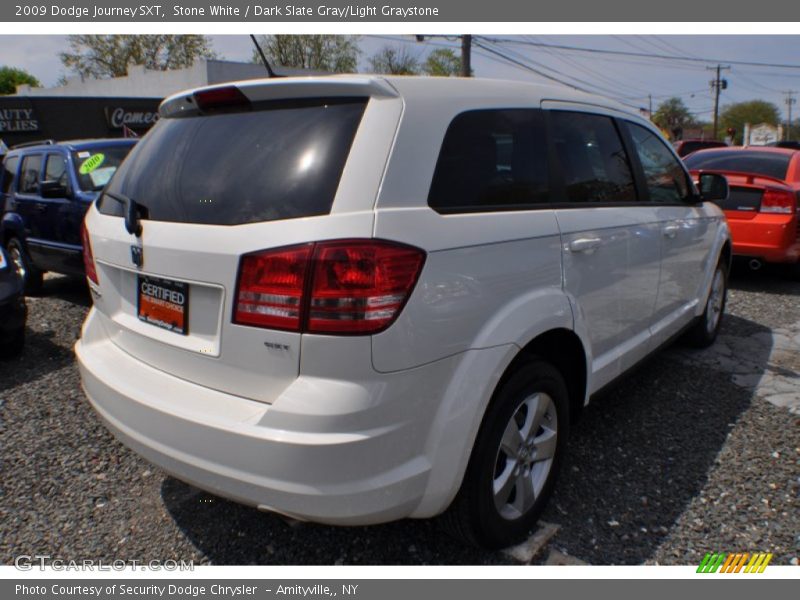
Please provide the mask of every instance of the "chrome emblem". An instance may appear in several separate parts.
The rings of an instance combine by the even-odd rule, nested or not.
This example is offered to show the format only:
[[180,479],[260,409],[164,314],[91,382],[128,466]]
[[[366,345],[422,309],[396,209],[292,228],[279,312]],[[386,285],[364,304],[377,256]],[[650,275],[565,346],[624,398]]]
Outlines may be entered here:
[[139,268],[142,268],[143,264],[143,247],[139,246],[132,245],[130,248],[131,252],[131,259],[134,265]]

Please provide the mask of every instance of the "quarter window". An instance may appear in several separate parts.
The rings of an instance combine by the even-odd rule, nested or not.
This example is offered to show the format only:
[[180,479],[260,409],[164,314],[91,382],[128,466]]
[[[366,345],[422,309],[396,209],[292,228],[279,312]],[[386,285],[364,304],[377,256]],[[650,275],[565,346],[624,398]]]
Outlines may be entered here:
[[575,203],[620,202],[634,202],[637,198],[631,167],[614,122],[610,117],[570,111],[552,111],[554,144],[564,178],[566,201]]
[[441,212],[466,212],[514,210],[547,202],[549,198],[547,147],[542,111],[533,109],[471,110],[455,117],[446,131],[428,197],[429,206]]
[[36,155],[29,155],[24,157],[22,163],[19,190],[22,193],[37,193],[39,188],[39,180],[42,163],[42,155],[38,154]]
[[650,201],[660,203],[681,203],[691,194],[686,173],[677,160],[658,136],[646,128],[629,122],[628,127],[644,172]]

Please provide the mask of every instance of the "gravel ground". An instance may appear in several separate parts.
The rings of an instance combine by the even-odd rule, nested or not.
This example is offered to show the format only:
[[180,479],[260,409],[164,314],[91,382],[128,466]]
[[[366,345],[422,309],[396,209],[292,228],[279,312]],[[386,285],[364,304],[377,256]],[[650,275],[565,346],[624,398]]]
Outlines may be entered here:
[[[659,354],[587,408],[574,433],[557,490],[542,520],[559,528],[533,562],[544,562],[548,552],[594,564],[697,564],[706,551],[773,551],[773,564],[795,564],[800,550],[800,416],[760,396],[758,376],[774,373],[790,384],[798,382],[797,346],[778,354],[764,342],[746,350],[748,377],[737,379],[736,370],[714,356],[673,348]],[[47,554],[59,559],[192,560],[197,564],[517,564],[512,556],[463,547],[441,533],[435,521],[407,521],[365,528],[340,528],[294,523],[210,496],[162,473],[117,443],[99,423],[83,398],[71,350],[89,301],[80,282],[61,277],[49,277],[42,297],[30,299],[29,338],[23,358],[0,365],[0,563],[9,565],[18,554]],[[800,283],[762,273],[735,273],[721,340],[738,350],[749,340],[769,340],[771,330],[800,331]]]

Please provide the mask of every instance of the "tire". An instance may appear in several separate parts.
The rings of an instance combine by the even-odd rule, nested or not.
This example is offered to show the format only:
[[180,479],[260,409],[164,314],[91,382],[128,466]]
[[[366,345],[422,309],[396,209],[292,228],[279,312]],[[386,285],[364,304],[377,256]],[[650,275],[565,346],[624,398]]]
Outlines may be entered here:
[[470,544],[491,549],[506,547],[522,540],[535,525],[552,491],[566,447],[569,424],[569,407],[567,387],[561,374],[553,365],[532,357],[519,366],[497,390],[481,425],[461,487],[454,501],[441,518],[441,522],[449,533]]
[[704,312],[685,334],[684,340],[687,345],[696,348],[705,348],[711,346],[716,340],[723,319],[726,302],[728,273],[723,264],[718,264],[715,270]]
[[30,296],[40,294],[43,284],[43,272],[34,266],[22,242],[16,237],[11,237],[6,244],[7,249],[11,259],[15,264],[18,270],[23,277],[25,294]]
[[12,335],[9,340],[4,340],[0,348],[0,359],[6,360],[17,357],[22,353],[24,347],[25,337],[25,330],[24,327]]

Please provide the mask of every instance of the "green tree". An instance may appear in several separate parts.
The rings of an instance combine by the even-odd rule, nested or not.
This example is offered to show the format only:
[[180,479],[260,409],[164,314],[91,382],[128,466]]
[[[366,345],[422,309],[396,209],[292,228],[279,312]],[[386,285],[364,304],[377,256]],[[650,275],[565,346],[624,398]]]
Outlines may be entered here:
[[[357,71],[358,58],[361,52],[358,46],[359,36],[325,34],[308,35],[275,34],[260,37],[259,43],[272,67],[280,66],[338,73],[352,73]],[[258,52],[253,50],[252,62],[261,62]]]
[[416,75],[420,73],[420,65],[418,60],[415,56],[408,52],[406,48],[402,46],[396,47],[385,46],[369,58],[370,68],[373,73],[398,75]]
[[21,69],[7,66],[0,66],[0,95],[7,95],[16,93],[16,86],[26,84],[36,87],[40,87],[41,85],[38,79],[26,71]]
[[461,59],[451,48],[437,48],[428,55],[422,66],[422,71],[426,74],[432,76],[442,76],[446,77],[453,76],[459,76],[461,72]]
[[682,100],[678,97],[672,97],[662,102],[652,116],[652,121],[660,128],[674,137],[679,137],[683,129],[697,126],[697,123]]
[[720,115],[720,125],[723,132],[729,128],[734,128],[736,132],[734,140],[736,144],[742,144],[745,123],[756,125],[763,123],[774,125],[780,124],[780,110],[775,104],[761,100],[751,100],[725,106]]
[[177,35],[160,34],[156,35],[69,35],[69,51],[60,53],[61,62],[67,69],[84,76],[99,78],[123,77],[127,72],[128,64],[142,65],[151,70],[165,70],[183,68],[191,66],[197,58],[214,58],[215,54],[212,49],[210,38],[202,35]]

